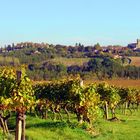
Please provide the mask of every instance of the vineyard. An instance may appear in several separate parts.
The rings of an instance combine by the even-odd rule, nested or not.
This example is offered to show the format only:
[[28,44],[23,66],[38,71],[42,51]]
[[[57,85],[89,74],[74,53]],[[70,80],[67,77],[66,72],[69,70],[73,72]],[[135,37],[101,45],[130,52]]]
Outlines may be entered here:
[[[25,131],[25,130],[32,122],[32,126],[40,127],[38,123],[35,124],[34,121],[42,123],[45,123],[45,129],[53,127],[51,124],[52,123],[55,127],[67,129],[70,131],[70,128],[76,130],[80,128],[80,132],[88,136],[83,137],[83,139],[87,138],[100,137],[101,131],[96,129],[95,125],[98,125],[98,120],[102,118],[102,120],[109,122],[114,122],[119,123],[123,122],[122,115],[125,116],[129,115],[131,117],[135,113],[139,112],[140,96],[140,90],[138,89],[126,87],[118,87],[105,83],[83,85],[83,81],[79,77],[63,79],[59,81],[56,81],[44,83],[35,83],[33,84],[27,76],[24,68],[15,69],[6,67],[0,68],[0,124],[1,132],[0,136],[4,138],[11,136],[11,139],[21,140],[30,139],[28,134],[32,132],[27,130],[27,135]],[[35,133],[31,135],[40,135]]]

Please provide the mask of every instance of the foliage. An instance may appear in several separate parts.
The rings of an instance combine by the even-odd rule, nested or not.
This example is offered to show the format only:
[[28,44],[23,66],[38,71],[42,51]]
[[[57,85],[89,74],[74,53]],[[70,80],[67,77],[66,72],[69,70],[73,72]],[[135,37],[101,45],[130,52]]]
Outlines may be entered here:
[[97,92],[101,95],[101,100],[103,101],[107,101],[110,106],[112,107],[116,106],[119,102],[120,101],[120,97],[118,93],[118,89],[114,86],[111,86],[106,83],[102,83],[100,84],[99,84],[97,88]]
[[[95,118],[96,120],[96,118],[99,114],[100,110],[99,109],[100,100],[100,96],[97,92],[96,89],[96,85],[91,85],[87,86],[86,88],[84,88],[83,92],[80,97],[81,97],[80,106],[84,107],[85,111],[82,113],[87,116],[86,117],[90,119],[90,120],[92,123]],[[85,117],[84,115],[83,117]]]
[[17,80],[17,73],[16,69],[12,68],[4,67],[0,69],[0,95],[1,93],[0,99],[1,105],[3,105],[11,110],[19,110],[24,108],[25,110],[31,106],[28,105],[32,104],[33,96],[32,97],[33,93],[31,82],[30,79],[26,76],[25,69],[23,68],[21,69],[22,73],[19,83]]

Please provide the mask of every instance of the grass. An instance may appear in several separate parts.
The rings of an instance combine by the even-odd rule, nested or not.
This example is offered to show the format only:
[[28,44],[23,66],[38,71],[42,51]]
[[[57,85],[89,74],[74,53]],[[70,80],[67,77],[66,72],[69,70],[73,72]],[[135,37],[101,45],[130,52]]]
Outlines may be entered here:
[[119,122],[111,122],[103,120],[101,120],[96,123],[97,127],[98,129],[99,127],[101,134],[95,139],[100,140],[139,140],[140,136],[140,119],[139,117],[140,113],[135,113],[131,116],[129,115],[125,116],[123,115],[119,115],[117,116],[125,121]]
[[[26,138],[30,140],[47,140],[45,139],[52,140],[90,140],[94,138],[92,135],[88,134],[85,130],[81,128],[76,125],[73,127],[72,127],[65,122],[55,122],[48,120],[50,121],[45,121],[38,119],[31,118],[33,124],[34,121],[34,125],[29,125],[31,126],[27,127],[26,134]],[[73,123],[72,123],[73,125],[75,124]]]
[[89,58],[60,58],[62,57],[58,58],[51,59],[52,62],[60,63],[66,65],[67,66],[76,65],[80,66],[84,64],[82,63],[85,63],[89,61],[91,59]]
[[[86,124],[82,125],[83,126],[79,125],[78,124],[74,118],[72,118],[72,123],[68,123],[65,121],[52,121],[51,119],[45,120],[41,119],[37,117],[29,116],[27,116],[26,123],[26,140],[139,140],[140,136],[140,111],[138,112],[134,112],[131,116],[129,112],[127,112],[127,115],[122,115],[118,110],[117,112],[117,117],[124,121],[119,121],[115,122],[107,121],[101,118],[100,118],[95,122],[93,127],[96,132],[99,132],[98,135],[94,136],[87,132],[85,128],[86,128]],[[14,128],[15,118],[13,117],[10,121],[11,125],[11,128]],[[4,139],[3,138],[1,133],[0,136],[0,140]],[[11,137],[10,135],[9,138]]]
[[[77,122],[69,123],[61,121],[52,121],[51,119],[45,120],[41,119],[37,117],[27,116],[26,123],[26,140],[60,140],[84,140],[89,139],[89,140],[93,138],[93,136],[92,136],[85,131],[85,130],[80,127],[76,127],[78,126],[78,124]],[[15,122],[15,118],[14,117],[10,119],[11,127],[11,128],[15,129],[15,125],[14,127]],[[13,134],[14,136],[14,133]]]

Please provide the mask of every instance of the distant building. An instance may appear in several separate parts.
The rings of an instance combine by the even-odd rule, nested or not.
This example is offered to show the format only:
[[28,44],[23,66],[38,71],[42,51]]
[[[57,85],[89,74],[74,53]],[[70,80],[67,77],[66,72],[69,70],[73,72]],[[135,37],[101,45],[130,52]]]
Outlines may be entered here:
[[137,39],[137,43],[134,43],[128,44],[128,48],[133,49],[140,49],[140,39]]

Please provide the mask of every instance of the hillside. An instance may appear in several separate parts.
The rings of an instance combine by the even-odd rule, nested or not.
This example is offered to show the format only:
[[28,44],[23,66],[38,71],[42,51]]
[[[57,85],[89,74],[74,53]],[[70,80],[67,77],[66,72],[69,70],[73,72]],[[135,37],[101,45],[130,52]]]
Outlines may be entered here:
[[140,55],[139,51],[135,51],[126,47],[114,46],[101,47],[99,43],[92,46],[85,46],[79,43],[74,46],[56,45],[52,45],[45,43],[38,44],[40,43],[24,42],[26,43],[19,43],[15,45],[9,45],[5,48],[1,48],[0,53],[0,66],[14,66],[25,65],[27,70],[28,76],[33,80],[48,80],[61,79],[61,77],[67,77],[70,75],[75,75],[79,74],[83,79],[101,79],[99,80],[108,79],[120,78],[127,79],[140,79],[140,68],[139,60],[140,57],[135,57]]

